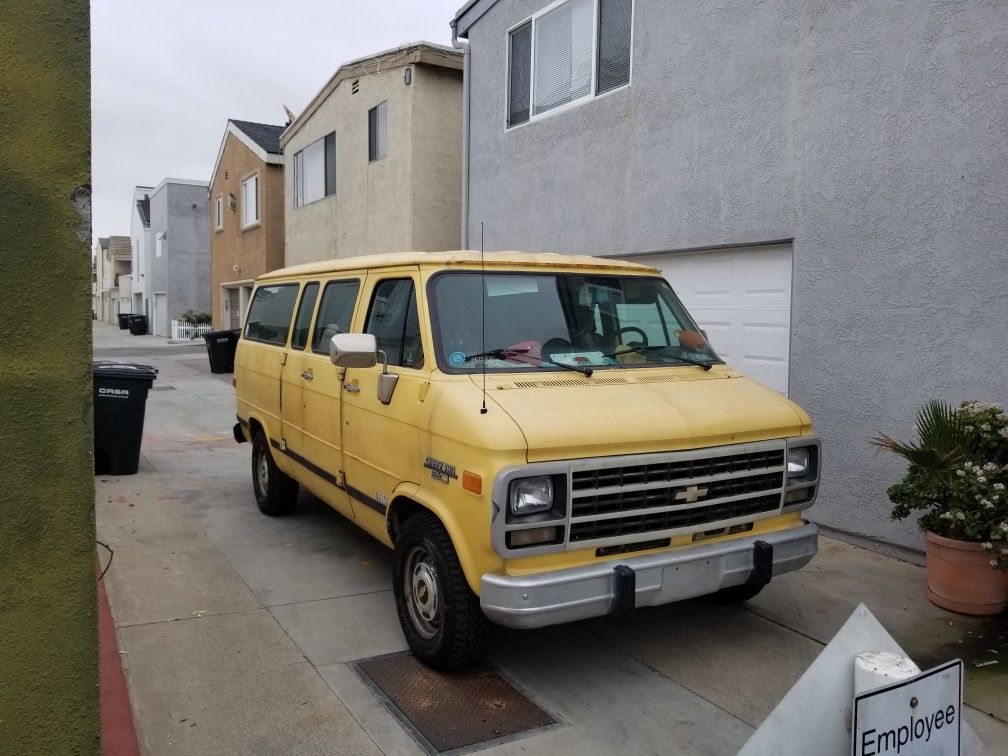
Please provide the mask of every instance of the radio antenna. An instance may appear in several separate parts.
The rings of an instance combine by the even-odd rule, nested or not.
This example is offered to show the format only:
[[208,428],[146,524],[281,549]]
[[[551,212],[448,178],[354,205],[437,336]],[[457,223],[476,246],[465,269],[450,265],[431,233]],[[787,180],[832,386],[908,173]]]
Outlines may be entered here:
[[482,365],[482,405],[480,410],[480,414],[487,414],[486,399],[486,370],[487,356],[485,353],[486,348],[485,329],[485,309],[486,299],[484,245],[484,224],[481,220],[480,237],[481,267],[481,339]]

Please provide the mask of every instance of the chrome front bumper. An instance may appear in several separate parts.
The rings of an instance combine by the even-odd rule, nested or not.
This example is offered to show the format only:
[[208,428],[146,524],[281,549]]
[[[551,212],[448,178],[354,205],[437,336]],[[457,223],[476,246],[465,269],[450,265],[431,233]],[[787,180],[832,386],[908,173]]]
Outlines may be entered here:
[[481,580],[481,609],[492,622],[504,626],[527,629],[578,620],[618,612],[628,608],[659,605],[713,593],[720,589],[750,582],[764,583],[771,577],[801,568],[817,553],[818,528],[809,522],[801,527],[705,545],[697,545],[657,554],[606,561],[583,567],[522,576],[484,575]]

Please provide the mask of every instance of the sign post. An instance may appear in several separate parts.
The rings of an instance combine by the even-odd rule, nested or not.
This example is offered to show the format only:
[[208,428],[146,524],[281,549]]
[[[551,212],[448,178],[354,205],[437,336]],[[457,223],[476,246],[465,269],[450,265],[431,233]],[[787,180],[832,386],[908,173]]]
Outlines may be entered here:
[[963,664],[961,660],[955,660],[901,681],[856,695],[853,708],[852,753],[856,756],[912,756],[918,754],[959,754],[962,728],[962,694]]

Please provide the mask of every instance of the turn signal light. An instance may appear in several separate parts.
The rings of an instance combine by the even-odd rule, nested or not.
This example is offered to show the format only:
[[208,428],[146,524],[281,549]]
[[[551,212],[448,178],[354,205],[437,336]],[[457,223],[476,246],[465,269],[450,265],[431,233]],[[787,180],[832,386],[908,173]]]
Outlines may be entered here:
[[467,471],[463,471],[462,480],[462,488],[475,494],[482,494],[482,481],[481,476],[475,473]]

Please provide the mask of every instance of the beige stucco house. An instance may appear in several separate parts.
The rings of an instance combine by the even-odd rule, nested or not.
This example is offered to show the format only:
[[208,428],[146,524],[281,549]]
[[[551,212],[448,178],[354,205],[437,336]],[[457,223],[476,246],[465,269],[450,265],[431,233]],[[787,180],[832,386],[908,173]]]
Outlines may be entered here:
[[287,265],[372,253],[409,250],[434,251],[459,248],[461,227],[462,54],[453,48],[420,41],[342,65],[280,137],[284,166],[285,225],[285,256]]
[[284,232],[283,169],[279,138],[284,126],[229,119],[211,176],[209,195],[210,245],[210,289],[213,326],[218,329],[240,327],[254,280],[257,276],[284,266]]
[[130,312],[131,302],[131,245],[129,236],[99,237],[94,249],[93,282],[93,298],[92,307],[96,318],[105,322],[116,323],[118,313]]

